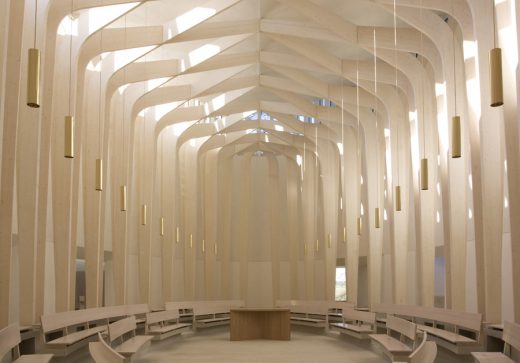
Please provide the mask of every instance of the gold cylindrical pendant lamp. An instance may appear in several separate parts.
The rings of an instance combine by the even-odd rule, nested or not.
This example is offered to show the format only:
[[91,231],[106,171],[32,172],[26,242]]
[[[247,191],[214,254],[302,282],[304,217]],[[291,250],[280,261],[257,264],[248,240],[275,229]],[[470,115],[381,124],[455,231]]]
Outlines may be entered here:
[[34,108],[40,108],[40,50],[35,48],[30,48],[28,51],[28,58],[27,93],[27,106]]
[[460,116],[454,116],[452,119],[452,158],[460,158],[461,156],[461,123]]
[[331,248],[331,233],[328,233],[328,248]]
[[401,189],[399,185],[395,187],[395,207],[396,211],[401,211]]
[[180,236],[179,227],[176,227],[176,243],[179,243],[180,239]]
[[375,228],[379,228],[381,227],[380,224],[380,208],[378,207],[376,208],[375,209]]
[[143,226],[147,224],[147,205],[145,204],[143,204],[141,208],[141,225],[143,225]]
[[421,165],[420,182],[421,190],[428,190],[428,160],[427,158],[423,158],[422,160],[421,158]]
[[308,252],[308,247],[306,242],[304,245],[304,256],[307,256]]
[[502,67],[502,63],[501,48],[494,48],[490,50],[489,58],[490,64],[490,76],[491,98],[491,107],[497,107],[503,105],[503,86]]
[[126,185],[122,185],[120,188],[120,207],[121,211],[126,211],[127,209],[127,189]]
[[103,189],[103,160],[101,159],[96,159],[96,169],[95,180],[96,190],[98,191],[102,191]]
[[193,246],[193,237],[191,233],[190,235],[190,248],[194,247]]
[[218,254],[217,243],[215,243],[214,246],[214,252],[215,256]]
[[346,232],[346,227],[344,227],[343,230],[343,241],[345,244],[347,239]]
[[65,139],[64,140],[64,149],[65,147],[64,154],[65,158],[74,158],[74,117],[72,116],[65,116],[64,135]]
[[319,252],[319,241],[320,240],[316,239],[316,240],[315,246],[316,252]]
[[362,232],[362,217],[358,217],[357,220],[357,232],[358,236],[361,236]]
[[164,217],[161,217],[160,220],[160,236],[164,236]]
[[203,238],[202,243],[202,253],[205,253],[205,241]]

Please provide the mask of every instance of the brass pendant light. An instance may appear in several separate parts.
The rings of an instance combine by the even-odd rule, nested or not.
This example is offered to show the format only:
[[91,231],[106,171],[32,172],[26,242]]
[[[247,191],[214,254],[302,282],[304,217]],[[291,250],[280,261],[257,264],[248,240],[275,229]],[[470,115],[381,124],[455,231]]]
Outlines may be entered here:
[[328,233],[328,248],[331,248],[332,245],[331,240],[331,233]]
[[160,236],[164,236],[164,217],[161,217],[160,220]]
[[179,243],[180,239],[180,236],[179,227],[176,227],[176,243]]
[[490,50],[489,56],[490,68],[490,77],[491,99],[491,107],[497,107],[503,105],[503,88],[502,65],[502,61],[501,48],[497,47],[496,40],[497,40],[496,29],[496,16],[495,5],[494,0],[492,4],[493,8],[493,24],[494,48]]
[[35,48],[30,48],[28,51],[28,67],[27,90],[27,106],[34,108],[39,108],[40,106],[40,50]]
[[126,211],[127,209],[127,189],[126,185],[124,185],[120,187],[120,204],[121,202],[120,209],[122,211]]
[[347,239],[346,231],[346,227],[343,227],[343,243],[346,243]]
[[190,248],[194,247],[193,246],[193,237],[191,233],[190,235]]
[[306,242],[304,245],[304,256],[307,256],[308,252],[308,246]]
[[96,159],[95,180],[96,191],[102,191],[103,189],[103,160],[101,159]]
[[214,254],[216,257],[218,253],[217,244],[215,241],[214,248]]
[[203,238],[202,243],[202,253],[205,253],[205,241]]
[[380,218],[380,208],[378,207],[376,208],[375,209],[375,228],[379,228],[381,227]]
[[362,217],[358,217],[357,220],[357,232],[358,236],[361,236],[362,232]]
[[421,167],[420,180],[421,190],[428,190],[428,160],[427,158],[423,158],[422,160],[421,158]]
[[144,203],[141,207],[141,225],[143,225],[143,226],[147,224],[147,205],[145,204]]
[[460,116],[454,116],[452,119],[452,158],[460,158],[461,156],[461,121]]
[[320,240],[316,239],[316,243],[315,246],[316,252],[319,252],[319,241]]
[[396,211],[400,211],[402,210],[401,203],[401,188],[398,184],[395,188],[395,207]]
[[65,147],[64,154],[65,158],[74,158],[74,117],[69,115],[70,116],[65,116],[65,128],[64,143]]

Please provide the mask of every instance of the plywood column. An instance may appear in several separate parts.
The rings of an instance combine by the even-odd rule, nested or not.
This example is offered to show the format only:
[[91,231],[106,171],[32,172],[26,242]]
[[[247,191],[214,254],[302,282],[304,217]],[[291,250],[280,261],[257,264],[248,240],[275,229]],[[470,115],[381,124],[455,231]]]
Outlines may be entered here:
[[241,182],[240,189],[240,208],[241,214],[238,222],[239,224],[239,232],[238,232],[240,247],[240,260],[239,293],[240,299],[246,301],[248,295],[247,291],[248,287],[248,255],[249,233],[249,212],[248,214],[250,203],[250,180],[251,170],[250,172],[252,154],[247,152],[240,161],[240,178]]
[[215,300],[218,296],[218,286],[215,272],[216,266],[216,257],[215,250],[218,254],[218,245],[216,250],[214,245],[217,243],[218,215],[218,183],[216,182],[218,173],[218,150],[211,150],[205,154],[205,172],[202,181],[205,187],[204,194],[204,213],[205,219],[204,228],[205,250],[204,254],[205,264],[205,286],[206,298]]
[[[7,53],[5,68],[5,83],[10,92],[6,92],[2,117],[4,121],[11,120],[13,122],[4,122],[2,133],[3,137],[2,148],[0,196],[0,327],[8,326],[9,320],[9,314],[11,267],[11,240],[13,211],[15,158],[18,112],[18,97],[20,93],[20,77],[21,61],[20,56],[22,48],[23,21],[10,21],[8,26]],[[14,19],[23,19],[25,1],[11,0],[9,18]]]
[[345,169],[344,167],[345,177],[345,192],[343,198],[344,207],[346,211],[347,252],[346,264],[347,280],[347,301],[357,306],[358,286],[359,245],[359,237],[357,233],[357,219],[359,216],[360,194],[360,185],[359,164],[357,155],[358,153],[358,142],[355,129],[348,126],[345,130],[344,157]]
[[231,229],[231,190],[235,189],[231,179],[232,166],[231,159],[225,150],[230,149],[221,149],[219,152],[218,188],[219,192],[219,210],[218,221],[219,233],[218,233],[220,244],[218,253],[220,254],[221,264],[221,298],[226,299],[231,298],[230,275],[230,261],[231,257],[230,252]]
[[316,159],[316,155],[307,148],[304,160],[304,175],[302,183],[302,206],[304,233],[304,280],[305,290],[304,299],[310,300],[314,300],[314,270],[315,244],[317,239],[315,210],[316,208],[315,199]]
[[302,238],[299,232],[301,224],[298,217],[300,188],[301,187],[302,167],[292,160],[288,160],[287,165],[287,187],[288,229],[288,233],[290,272],[290,295],[291,299],[299,299],[298,280],[298,266],[300,247],[302,244]]
[[281,228],[280,206],[279,175],[279,166],[276,157],[269,153],[268,159],[269,171],[270,208],[271,228],[270,234],[271,240],[271,254],[272,276],[272,289],[273,305],[280,298],[280,245],[282,242],[280,227]]

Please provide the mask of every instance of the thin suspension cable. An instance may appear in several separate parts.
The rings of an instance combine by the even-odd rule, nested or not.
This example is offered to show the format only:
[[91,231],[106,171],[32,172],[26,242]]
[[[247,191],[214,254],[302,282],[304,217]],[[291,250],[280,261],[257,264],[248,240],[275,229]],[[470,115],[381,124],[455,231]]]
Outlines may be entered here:
[[98,62],[99,68],[99,95],[98,100],[99,104],[98,111],[98,146],[99,158],[101,158],[102,148],[102,143],[101,122],[102,88],[102,64],[103,42],[103,33],[104,27],[100,27],[100,43],[99,64]]
[[497,43],[496,26],[496,7],[495,2],[496,1],[492,0],[493,14],[493,40],[494,48],[497,48]]
[[[397,27],[396,4],[396,0],[393,0],[394,24],[394,61],[395,81],[395,85],[396,99],[399,99],[398,82],[397,77],[398,73],[397,50]],[[397,152],[396,163],[397,165],[397,185],[400,185],[399,157],[399,152]],[[397,121],[396,130],[396,142],[397,148],[399,145],[399,121]],[[399,150],[396,148],[397,151]]]
[[[377,190],[378,194],[380,189],[379,172],[379,146],[378,123],[378,113],[377,90],[377,56],[376,35],[376,31],[374,27],[373,34],[374,58],[374,111],[376,131],[376,170]],[[377,206],[379,206],[379,197],[377,200]]]
[[35,6],[34,23],[34,35],[33,44],[33,48],[36,48],[36,44],[37,30],[37,22],[38,4],[38,0],[35,0]]
[[[122,181],[124,185],[126,176],[126,166],[125,143],[125,133],[126,111],[126,89],[123,90],[122,104],[123,108],[122,121],[122,167]],[[124,25],[125,29],[124,36],[124,42],[125,50],[127,47],[127,14],[125,14]],[[123,73],[124,83],[123,81],[124,87],[127,87],[127,68],[128,64],[124,66]]]
[[71,10],[69,18],[70,22],[69,52],[69,92],[68,99],[69,115],[72,115],[72,100],[71,102],[72,96],[71,97],[72,89],[72,38],[73,18],[74,0],[71,0]]
[[[425,158],[426,145],[425,128],[425,111],[424,78],[425,69],[424,68],[424,62],[423,39],[423,33],[424,32],[420,31],[420,39],[421,61],[421,82],[422,104],[422,117],[423,149],[423,158]],[[420,5],[420,15],[421,25],[423,22],[423,15],[422,0],[421,0]]]
[[361,169],[360,150],[360,146],[361,142],[360,137],[360,107],[359,102],[360,104],[359,89],[359,61],[357,58],[356,63],[356,102],[357,124],[357,142],[356,147],[358,172],[359,178],[358,182],[359,184],[361,179],[361,175],[362,167]]
[[[454,86],[454,103],[455,115],[457,115],[457,79],[456,68],[456,64],[455,49],[456,51],[455,42],[455,27],[456,23],[454,21],[454,26],[452,32],[452,41],[453,61],[453,66]],[[451,12],[452,18],[454,13],[453,6],[453,0],[450,1],[451,8]]]

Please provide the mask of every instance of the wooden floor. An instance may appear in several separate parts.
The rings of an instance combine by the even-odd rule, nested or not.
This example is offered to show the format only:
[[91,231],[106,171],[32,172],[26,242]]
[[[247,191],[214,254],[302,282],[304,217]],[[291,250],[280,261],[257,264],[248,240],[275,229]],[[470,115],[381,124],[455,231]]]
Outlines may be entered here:
[[[318,362],[337,363],[380,363],[389,362],[376,346],[367,341],[359,341],[350,337],[339,337],[335,333],[331,333],[327,336],[318,334],[310,328],[293,328],[291,341],[271,341],[263,340],[230,342],[229,337],[229,329],[225,327],[205,329],[194,334],[185,334],[181,337],[176,337],[152,344],[150,348],[135,359],[133,363],[168,363],[172,362],[181,363],[206,362],[211,363],[239,363],[247,362],[258,363],[262,362],[275,363],[314,363]],[[51,363],[92,363],[87,351],[82,350],[66,358],[54,358]],[[464,360],[440,348],[436,363],[445,363],[474,362],[469,356]]]

